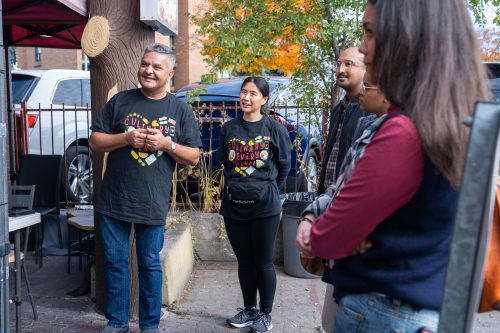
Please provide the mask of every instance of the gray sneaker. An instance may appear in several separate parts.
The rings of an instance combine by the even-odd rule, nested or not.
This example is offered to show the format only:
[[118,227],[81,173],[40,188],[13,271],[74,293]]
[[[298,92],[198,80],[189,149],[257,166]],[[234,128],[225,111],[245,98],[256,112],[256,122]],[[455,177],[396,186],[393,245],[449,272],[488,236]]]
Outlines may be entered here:
[[249,328],[249,332],[254,333],[264,333],[269,331],[273,328],[271,316],[269,314],[263,313],[259,313],[258,317]]
[[128,327],[116,328],[111,326],[107,326],[99,333],[127,333],[129,332],[129,328]]
[[233,327],[240,328],[252,325],[254,320],[257,319],[259,312],[257,308],[254,307],[249,309],[245,308],[245,309],[238,308],[238,310],[242,310],[241,311],[231,318],[227,319],[226,322],[229,325]]

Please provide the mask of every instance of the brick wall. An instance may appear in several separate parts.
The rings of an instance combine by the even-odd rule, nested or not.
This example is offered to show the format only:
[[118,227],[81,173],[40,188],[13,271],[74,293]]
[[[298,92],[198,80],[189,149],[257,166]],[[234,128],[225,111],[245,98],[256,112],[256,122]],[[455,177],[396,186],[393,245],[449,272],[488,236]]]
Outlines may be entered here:
[[200,80],[202,74],[208,73],[209,69],[203,60],[203,56],[201,54],[201,47],[195,34],[196,26],[191,24],[185,14],[186,12],[195,13],[200,5],[207,2],[200,0],[187,0],[185,1],[179,1],[179,35],[175,38],[174,47],[176,52],[177,62],[177,68],[175,76],[175,87],[178,89],[190,83]]
[[16,47],[16,55],[18,63],[18,67],[21,69],[50,69],[54,68],[61,69],[81,69],[81,50],[41,48],[41,61],[36,61],[36,48],[26,47]]

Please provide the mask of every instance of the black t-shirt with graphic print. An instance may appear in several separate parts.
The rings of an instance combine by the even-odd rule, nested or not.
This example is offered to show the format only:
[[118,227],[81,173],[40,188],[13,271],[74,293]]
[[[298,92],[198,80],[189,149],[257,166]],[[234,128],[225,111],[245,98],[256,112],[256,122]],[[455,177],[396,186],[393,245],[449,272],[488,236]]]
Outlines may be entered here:
[[[128,146],[110,152],[107,161],[107,165],[100,193],[95,209],[101,213],[126,222],[153,225],[164,225],[168,210],[173,171],[175,167],[175,161],[164,151],[148,151],[147,148],[138,149]],[[91,131],[112,134],[117,134],[139,128],[153,128],[160,129],[164,136],[170,136],[174,142],[191,147],[201,147],[200,133],[192,111],[187,105],[170,94],[159,100],[148,99],[137,89],[117,93],[105,106],[91,126]]]
[[[236,118],[224,124],[221,130],[218,154],[218,160],[222,161],[224,166],[225,186],[222,196],[221,207],[219,213],[224,216],[234,219],[243,220],[273,216],[281,212],[281,203],[279,197],[279,189],[283,188],[290,168],[291,142],[286,128],[272,117],[264,116],[261,120],[254,122],[248,122],[240,118]],[[257,186],[261,186],[263,198],[252,204],[240,204],[229,198],[227,185],[233,182],[245,183],[249,190]],[[268,182],[270,186],[264,185]]]

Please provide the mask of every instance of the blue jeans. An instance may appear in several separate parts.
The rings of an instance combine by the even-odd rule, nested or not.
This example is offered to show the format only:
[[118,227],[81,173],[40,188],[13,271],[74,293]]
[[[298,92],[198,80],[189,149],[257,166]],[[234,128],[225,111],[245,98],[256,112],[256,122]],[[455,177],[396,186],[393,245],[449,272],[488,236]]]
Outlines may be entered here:
[[350,294],[343,297],[340,301],[339,307],[336,313],[334,327],[331,333],[414,333],[421,328],[424,327],[436,332],[439,318],[439,311],[416,308],[408,304],[397,301],[380,294],[372,293],[366,294]]
[[[104,250],[104,272],[106,287],[106,306],[105,315],[108,320],[108,325],[116,328],[127,327],[129,318],[130,284],[128,260],[129,252],[129,238],[132,224],[101,214],[100,227]],[[160,263],[160,252],[163,246],[164,238],[164,225],[154,226],[139,224],[134,224],[136,235],[136,248],[139,276],[139,325],[141,329],[158,328],[161,314],[162,294],[162,271]]]

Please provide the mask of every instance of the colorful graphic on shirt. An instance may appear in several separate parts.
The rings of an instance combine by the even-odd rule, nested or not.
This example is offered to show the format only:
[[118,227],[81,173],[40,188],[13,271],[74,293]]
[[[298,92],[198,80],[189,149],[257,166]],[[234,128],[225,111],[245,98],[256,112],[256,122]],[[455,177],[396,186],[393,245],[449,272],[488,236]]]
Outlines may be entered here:
[[[149,121],[144,115],[137,113],[132,113],[125,117],[122,122],[125,126],[125,132],[131,131],[135,129],[155,128],[160,130],[165,137],[169,135],[174,138],[175,132],[175,120],[167,117],[161,117],[156,120]],[[164,152],[159,150],[157,151],[149,151],[147,147],[139,148],[135,148],[131,147],[130,152],[132,157],[142,166],[148,166],[154,163]]]
[[230,139],[227,145],[228,157],[227,155],[228,161],[234,164],[234,170],[243,176],[249,176],[257,169],[264,167],[269,158],[269,144],[270,136],[257,136],[256,138],[248,141],[242,140],[238,138],[234,138]]

